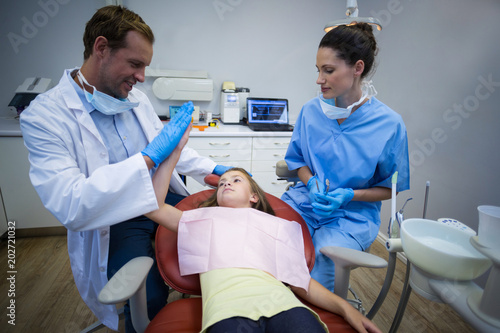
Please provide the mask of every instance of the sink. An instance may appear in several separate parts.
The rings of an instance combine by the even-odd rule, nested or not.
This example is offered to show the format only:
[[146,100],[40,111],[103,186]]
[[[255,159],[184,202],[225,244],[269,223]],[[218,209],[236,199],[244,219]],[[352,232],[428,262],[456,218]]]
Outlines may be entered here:
[[490,260],[474,248],[470,242],[471,234],[464,232],[457,228],[433,220],[419,219],[416,218],[404,220],[401,227],[401,236],[402,246],[405,253],[410,262],[425,272],[439,278],[466,281],[472,280],[485,273],[492,264]]

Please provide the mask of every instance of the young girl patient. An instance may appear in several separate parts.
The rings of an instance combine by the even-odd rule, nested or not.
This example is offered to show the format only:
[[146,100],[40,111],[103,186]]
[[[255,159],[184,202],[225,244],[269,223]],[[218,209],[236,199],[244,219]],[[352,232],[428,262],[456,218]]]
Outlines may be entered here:
[[[202,204],[200,208],[184,212],[164,203],[173,169],[188,138],[187,131],[175,151],[160,165],[153,178],[153,183],[160,208],[146,215],[152,220],[172,231],[178,232],[179,262],[182,274],[200,273],[203,304],[202,332],[326,332],[326,327],[315,313],[300,302],[294,294],[317,306],[341,316],[359,332],[381,332],[376,326],[344,300],[329,291],[310,277],[306,266],[300,225],[275,217],[263,191],[245,170],[236,168],[229,170],[221,176],[215,194]],[[223,242],[217,240],[217,233],[225,233]],[[290,284],[290,289],[282,283]],[[271,251],[275,256],[268,256]],[[231,244],[221,245],[226,242]]]

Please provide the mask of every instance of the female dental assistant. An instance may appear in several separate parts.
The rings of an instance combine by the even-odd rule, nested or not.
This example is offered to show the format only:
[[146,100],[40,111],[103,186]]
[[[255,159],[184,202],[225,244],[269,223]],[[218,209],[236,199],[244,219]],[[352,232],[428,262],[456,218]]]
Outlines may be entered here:
[[290,170],[298,169],[300,182],[281,197],[303,216],[308,225],[316,249],[316,260],[311,276],[333,292],[334,284],[334,263],[318,251],[325,246],[340,246],[364,251],[375,239],[379,230],[381,201],[391,198],[391,176],[398,170],[397,191],[409,190],[409,173],[408,150],[406,129],[401,116],[374,97],[376,92],[372,84],[365,79],[372,70],[377,49],[377,44],[369,24],[359,23],[351,26],[340,26],[327,33],[321,41],[318,49],[316,64],[319,73],[317,82],[321,87],[322,95],[307,102],[299,114],[285,159]]

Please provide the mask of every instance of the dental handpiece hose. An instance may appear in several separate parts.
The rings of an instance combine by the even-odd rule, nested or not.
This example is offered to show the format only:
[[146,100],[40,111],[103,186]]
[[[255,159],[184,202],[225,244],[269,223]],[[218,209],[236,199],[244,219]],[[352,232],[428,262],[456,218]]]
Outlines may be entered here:
[[426,219],[427,209],[428,199],[429,193],[430,181],[427,181],[426,183],[426,187],[424,201],[423,215],[422,218],[425,219]]
[[391,214],[389,230],[389,234],[390,238],[398,236],[397,231],[398,230],[394,230],[394,225],[396,221],[396,197],[397,193],[396,191],[398,172],[396,171],[393,175],[391,181],[392,185],[391,192],[392,190],[391,197]]

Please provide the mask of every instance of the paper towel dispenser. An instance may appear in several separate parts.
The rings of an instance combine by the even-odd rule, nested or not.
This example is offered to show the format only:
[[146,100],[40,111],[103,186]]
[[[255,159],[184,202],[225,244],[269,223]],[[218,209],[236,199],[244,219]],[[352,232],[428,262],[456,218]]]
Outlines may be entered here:
[[213,86],[213,80],[208,78],[208,73],[203,71],[164,70],[147,68],[146,73],[147,76],[157,77],[153,83],[152,88],[153,92],[157,98],[164,100],[176,100],[185,101],[189,100],[196,101],[211,101],[213,98],[214,87]]

